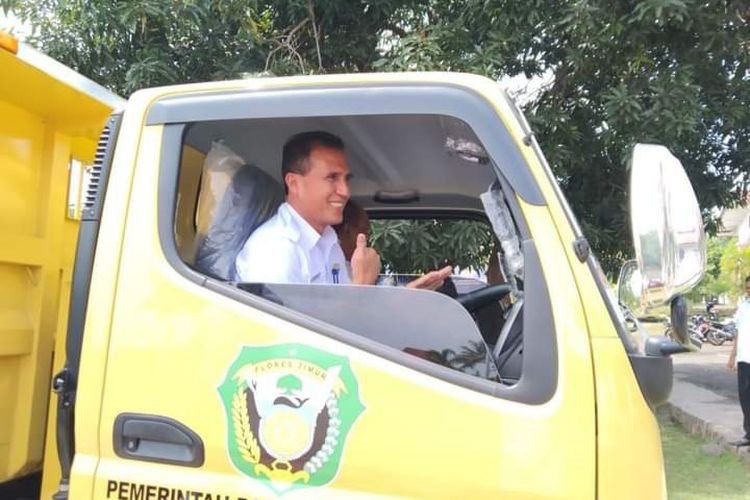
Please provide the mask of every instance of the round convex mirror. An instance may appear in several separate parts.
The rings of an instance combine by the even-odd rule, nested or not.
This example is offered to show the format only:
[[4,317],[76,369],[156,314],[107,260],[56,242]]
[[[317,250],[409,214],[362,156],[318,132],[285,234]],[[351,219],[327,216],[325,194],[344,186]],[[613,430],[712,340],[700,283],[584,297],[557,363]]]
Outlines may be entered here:
[[703,276],[706,263],[706,247],[702,218],[695,194],[682,165],[664,146],[639,144],[634,147],[631,165],[630,202],[631,224],[636,257],[641,276],[642,298],[644,305],[653,306],[667,303],[680,294],[686,293],[696,285]]

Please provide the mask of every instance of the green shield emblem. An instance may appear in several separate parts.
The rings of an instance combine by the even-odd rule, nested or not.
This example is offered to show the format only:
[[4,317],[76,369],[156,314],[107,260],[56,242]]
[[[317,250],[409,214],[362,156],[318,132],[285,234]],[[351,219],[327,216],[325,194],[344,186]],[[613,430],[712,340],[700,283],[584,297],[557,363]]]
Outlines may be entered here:
[[338,471],[342,453],[349,430],[364,408],[359,398],[358,383],[345,357],[335,355],[301,344],[282,344],[259,347],[243,347],[238,357],[230,367],[219,391],[226,413],[228,448],[230,459],[238,469],[249,477],[265,482],[278,495],[296,488],[324,485],[332,481]]

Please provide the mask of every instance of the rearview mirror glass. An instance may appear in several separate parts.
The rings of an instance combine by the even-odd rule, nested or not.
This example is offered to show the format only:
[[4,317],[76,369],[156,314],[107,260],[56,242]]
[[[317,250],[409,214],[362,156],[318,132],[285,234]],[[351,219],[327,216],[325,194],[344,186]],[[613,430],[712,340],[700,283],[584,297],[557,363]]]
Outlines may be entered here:
[[680,161],[672,155],[668,149],[659,145],[637,144],[634,149],[631,164],[630,207],[633,242],[641,278],[642,306],[653,306],[668,303],[675,297],[692,289],[703,278],[706,262],[706,247],[702,218],[695,194]]

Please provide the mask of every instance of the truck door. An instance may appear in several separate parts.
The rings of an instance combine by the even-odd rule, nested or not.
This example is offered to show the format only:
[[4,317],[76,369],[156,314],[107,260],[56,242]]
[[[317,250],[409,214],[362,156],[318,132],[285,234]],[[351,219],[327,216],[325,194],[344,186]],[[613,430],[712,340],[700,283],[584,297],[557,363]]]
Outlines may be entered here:
[[[127,205],[121,252],[107,269],[116,284],[109,332],[85,330],[84,359],[98,352],[107,361],[81,365],[80,381],[99,376],[102,400],[85,402],[87,413],[76,420],[77,453],[72,480],[74,498],[267,498],[289,494],[347,498],[369,495],[405,498],[507,497],[590,498],[595,495],[595,433],[594,392],[587,331],[580,302],[554,226],[533,178],[511,175],[516,191],[501,174],[508,165],[525,168],[510,132],[469,81],[463,91],[437,81],[427,89],[406,85],[377,89],[362,82],[345,90],[280,91],[248,92],[224,86],[221,93],[184,94],[147,107],[139,98],[147,127],[118,144],[112,171],[125,168],[120,151],[133,151],[134,174]],[[523,342],[513,350],[519,372],[507,372],[483,340],[466,305],[439,293],[382,286],[238,284],[208,275],[195,264],[194,249],[206,235],[191,233],[190,220],[197,212],[202,161],[216,137],[276,179],[281,146],[292,132],[323,128],[342,135],[351,149],[354,195],[370,193],[401,176],[437,207],[482,215],[478,190],[473,197],[462,191],[503,183],[516,221],[523,258],[523,294],[516,295],[514,320],[507,315],[506,339],[513,321],[522,321]],[[383,152],[444,146],[456,119],[468,125],[493,159],[501,148],[509,159],[478,162],[435,151],[434,171],[395,163]],[[476,349],[473,363],[450,363],[462,347]],[[458,176],[453,168],[481,167],[479,171]],[[95,263],[93,287],[104,264]]]

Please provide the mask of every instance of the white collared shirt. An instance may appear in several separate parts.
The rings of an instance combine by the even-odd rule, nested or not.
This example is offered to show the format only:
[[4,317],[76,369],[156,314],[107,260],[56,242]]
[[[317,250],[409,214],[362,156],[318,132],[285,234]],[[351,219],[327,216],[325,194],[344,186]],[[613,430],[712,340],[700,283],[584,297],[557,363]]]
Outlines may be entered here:
[[750,363],[750,298],[745,297],[738,306],[735,316],[735,320],[737,328],[737,337],[735,341],[737,344],[736,361]]
[[287,203],[283,203],[276,214],[251,234],[236,258],[237,280],[244,282],[269,283],[339,283],[346,284],[350,282],[346,261],[335,231],[328,225],[321,235]]

